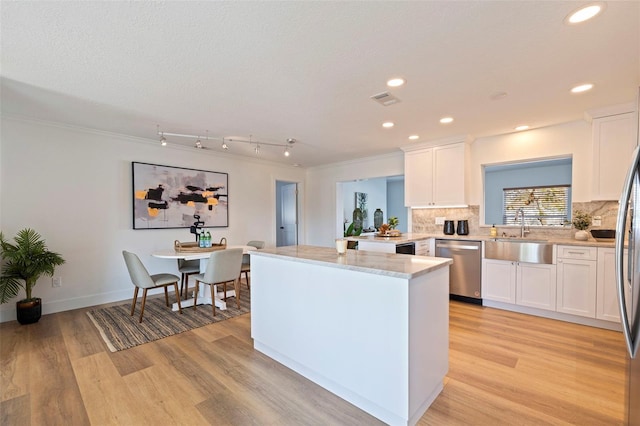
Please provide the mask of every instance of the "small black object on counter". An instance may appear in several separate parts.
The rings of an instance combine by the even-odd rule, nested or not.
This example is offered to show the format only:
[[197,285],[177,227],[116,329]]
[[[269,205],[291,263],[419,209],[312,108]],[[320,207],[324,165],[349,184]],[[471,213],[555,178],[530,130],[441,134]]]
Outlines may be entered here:
[[457,223],[457,228],[456,233],[459,235],[468,235],[469,231],[468,220],[459,220]]

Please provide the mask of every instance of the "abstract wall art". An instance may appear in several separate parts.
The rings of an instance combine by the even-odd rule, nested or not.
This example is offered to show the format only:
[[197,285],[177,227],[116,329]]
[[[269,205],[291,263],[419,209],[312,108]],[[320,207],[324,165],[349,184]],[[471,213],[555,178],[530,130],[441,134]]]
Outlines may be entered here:
[[132,162],[133,202],[133,229],[148,229],[187,228],[194,224],[194,215],[200,215],[200,220],[204,222],[204,227],[228,227],[228,173],[223,173],[136,162]]

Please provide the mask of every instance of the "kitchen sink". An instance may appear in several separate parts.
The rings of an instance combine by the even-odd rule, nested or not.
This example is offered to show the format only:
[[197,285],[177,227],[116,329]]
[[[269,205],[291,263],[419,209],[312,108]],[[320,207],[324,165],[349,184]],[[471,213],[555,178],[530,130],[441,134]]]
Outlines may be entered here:
[[498,238],[494,240],[485,241],[485,258],[490,259],[543,264],[552,264],[553,258],[553,244],[543,240],[528,240],[516,238]]

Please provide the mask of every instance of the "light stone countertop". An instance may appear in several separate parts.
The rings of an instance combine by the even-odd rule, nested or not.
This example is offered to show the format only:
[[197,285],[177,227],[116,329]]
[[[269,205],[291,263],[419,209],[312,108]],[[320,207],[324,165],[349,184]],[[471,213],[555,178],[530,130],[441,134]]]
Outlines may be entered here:
[[597,241],[591,237],[586,241],[577,240],[572,238],[560,238],[552,236],[542,236],[539,238],[535,236],[520,238],[515,237],[511,238],[507,237],[492,237],[488,235],[445,235],[441,233],[435,234],[413,233],[405,233],[398,237],[381,237],[372,235],[353,237],[347,237],[346,240],[386,243],[400,244],[433,238],[440,239],[475,241],[485,241],[492,240],[497,238],[515,241],[539,241],[543,240],[552,244],[581,246],[594,247],[615,247],[614,239],[609,242]]
[[299,245],[254,250],[250,252],[252,256],[261,256],[287,259],[293,261],[374,274],[400,278],[410,279],[449,265],[453,263],[451,259],[408,255],[376,252],[352,250],[347,250],[346,255],[338,255],[335,248]]

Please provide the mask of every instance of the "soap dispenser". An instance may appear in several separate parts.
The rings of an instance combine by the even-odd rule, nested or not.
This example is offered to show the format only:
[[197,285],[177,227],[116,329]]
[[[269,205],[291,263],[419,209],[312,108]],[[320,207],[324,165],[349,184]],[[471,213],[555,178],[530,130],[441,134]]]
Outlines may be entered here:
[[494,224],[491,228],[490,231],[490,236],[493,237],[497,237],[497,229]]

